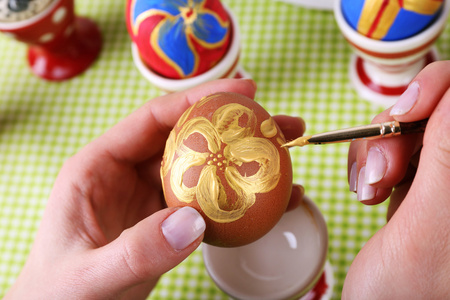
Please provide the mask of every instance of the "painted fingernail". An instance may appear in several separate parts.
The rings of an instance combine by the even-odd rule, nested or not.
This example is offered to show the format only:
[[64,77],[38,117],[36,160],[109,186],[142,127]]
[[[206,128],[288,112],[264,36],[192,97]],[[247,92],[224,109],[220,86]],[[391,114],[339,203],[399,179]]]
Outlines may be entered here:
[[373,187],[365,183],[365,180],[366,166],[362,167],[359,173],[357,185],[357,197],[358,201],[363,201],[370,200],[374,198],[376,194],[376,188]]
[[349,190],[353,192],[356,192],[357,190],[357,164],[358,163],[354,162],[351,167],[349,179]]
[[366,163],[365,180],[365,184],[373,184],[379,182],[384,176],[386,172],[387,166],[387,161],[385,157],[381,151],[377,147],[373,147],[369,149]]
[[205,222],[200,214],[194,208],[188,207],[184,207],[179,209],[168,217],[161,225],[162,233],[169,244],[176,250],[181,250],[186,248],[200,236],[204,232],[206,227]]
[[410,111],[413,107],[417,101],[419,97],[420,87],[418,83],[419,82],[413,81],[398,99],[394,106],[392,108],[389,115],[394,116],[403,115]]

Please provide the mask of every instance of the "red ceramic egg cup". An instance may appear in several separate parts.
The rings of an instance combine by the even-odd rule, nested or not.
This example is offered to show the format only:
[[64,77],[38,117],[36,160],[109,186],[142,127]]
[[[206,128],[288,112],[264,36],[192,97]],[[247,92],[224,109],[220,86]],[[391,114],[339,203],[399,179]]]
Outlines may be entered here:
[[9,23],[0,23],[0,31],[12,37],[17,40],[28,44],[28,62],[31,69],[34,74],[41,78],[52,81],[60,81],[72,78],[82,73],[91,66],[100,53],[102,46],[102,40],[100,31],[95,23],[89,19],[82,17],[74,16],[74,0],[57,0],[52,3],[42,12],[28,19],[22,21]]

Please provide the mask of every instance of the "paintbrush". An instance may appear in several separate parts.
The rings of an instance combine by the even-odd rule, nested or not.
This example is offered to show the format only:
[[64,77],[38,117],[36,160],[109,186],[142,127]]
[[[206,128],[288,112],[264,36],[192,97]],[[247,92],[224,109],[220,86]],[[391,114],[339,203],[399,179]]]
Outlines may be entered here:
[[325,144],[347,142],[351,142],[357,140],[364,140],[377,139],[397,136],[400,135],[415,133],[420,133],[424,132],[428,119],[419,121],[406,123],[395,121],[367,125],[338,130],[312,135],[300,137],[281,146],[286,147],[301,146],[300,147],[311,144]]

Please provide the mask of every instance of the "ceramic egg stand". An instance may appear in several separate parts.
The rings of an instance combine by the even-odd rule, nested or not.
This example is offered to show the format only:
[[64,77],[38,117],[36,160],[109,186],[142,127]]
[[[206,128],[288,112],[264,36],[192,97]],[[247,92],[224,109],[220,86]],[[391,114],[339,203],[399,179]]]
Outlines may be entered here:
[[436,50],[433,46],[444,28],[448,17],[450,5],[449,1],[445,1],[440,14],[434,22],[429,26],[415,35],[404,39],[392,41],[386,41],[373,39],[363,35],[358,32],[349,25],[344,16],[342,11],[341,0],[335,0],[334,13],[336,21],[343,35],[349,43],[354,52],[349,67],[349,75],[354,87],[362,99],[363,98],[386,108],[393,105],[419,71],[429,63],[438,60],[438,55]]
[[244,246],[232,248],[225,248],[217,247],[206,244],[202,244],[203,257],[206,269],[217,286],[234,299],[300,299],[304,300],[309,299],[325,300],[331,298],[334,282],[333,274],[331,266],[327,260],[328,244],[328,235],[326,222],[318,207],[308,198],[304,197],[300,206],[293,210],[285,213],[281,219],[270,232],[255,242]]
[[74,0],[56,0],[51,3],[44,10],[29,18],[15,22],[0,22],[0,31],[17,40],[28,44],[28,62],[31,69],[34,74],[41,78],[52,81],[59,81],[72,78],[80,74],[90,67],[97,58],[102,48],[102,43],[101,34],[96,24],[89,19],[82,17],[75,16],[74,9]]

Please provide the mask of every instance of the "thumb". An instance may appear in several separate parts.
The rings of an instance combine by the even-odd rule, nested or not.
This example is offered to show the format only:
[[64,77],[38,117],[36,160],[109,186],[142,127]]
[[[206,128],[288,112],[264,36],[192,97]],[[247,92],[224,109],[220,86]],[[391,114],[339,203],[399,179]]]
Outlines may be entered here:
[[[444,96],[433,112],[427,125],[424,137],[423,146],[415,181],[410,191],[410,196],[415,198],[415,200],[433,199],[433,204],[437,209],[441,205],[448,206],[448,187],[450,180],[450,119],[447,114],[450,110],[450,89]],[[423,204],[429,206],[429,202]]]
[[95,269],[95,280],[91,280],[92,294],[98,293],[99,298],[107,298],[117,296],[132,287],[147,282],[143,297],[147,295],[156,283],[160,276],[180,263],[194,251],[201,244],[205,227],[205,223],[202,217],[194,208],[188,207],[182,208],[169,208],[158,212],[143,220],[131,228],[127,229],[113,242],[101,248],[94,250],[95,254],[90,256],[91,261]]

